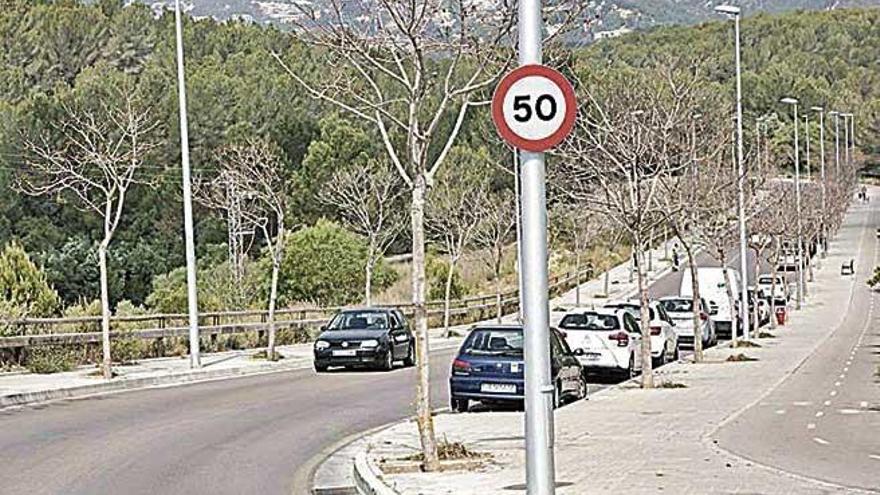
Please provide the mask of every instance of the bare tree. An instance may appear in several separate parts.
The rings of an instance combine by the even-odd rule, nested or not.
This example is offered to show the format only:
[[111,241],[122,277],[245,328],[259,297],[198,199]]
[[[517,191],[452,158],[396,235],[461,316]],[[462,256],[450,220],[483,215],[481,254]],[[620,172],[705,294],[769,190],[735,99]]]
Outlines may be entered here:
[[496,319],[500,325],[503,315],[503,308],[501,278],[502,266],[505,251],[515,226],[516,219],[515,198],[513,192],[508,189],[504,189],[498,192],[490,194],[484,203],[485,213],[481,227],[475,233],[475,243],[488,251],[488,256],[483,258],[484,262],[492,269],[496,300]]
[[576,279],[575,296],[575,306],[581,306],[581,282],[582,260],[583,254],[591,238],[595,237],[597,230],[596,214],[584,204],[568,202],[558,204],[551,213],[551,219],[555,225],[558,236],[568,241],[574,254]]
[[398,237],[405,224],[405,218],[395,204],[402,194],[399,175],[384,161],[371,160],[367,163],[354,165],[350,168],[342,169],[335,172],[324,190],[320,191],[318,197],[319,201],[336,209],[337,213],[353,231],[366,237],[368,245],[368,254],[364,269],[365,273],[364,299],[367,306],[372,305],[372,283],[375,265],[385,254],[390,246]]
[[447,172],[431,192],[426,211],[426,223],[429,235],[440,244],[447,257],[447,273],[444,289],[444,331],[447,336],[449,332],[451,288],[457,264],[466,249],[472,245],[486,214],[487,181],[464,181],[462,176]]
[[110,298],[108,286],[107,255],[110,243],[121,221],[128,192],[136,184],[152,185],[152,179],[143,175],[144,164],[150,152],[159,145],[156,134],[160,123],[153,118],[151,109],[142,102],[137,93],[126,87],[114,93],[114,102],[102,102],[99,109],[65,107],[62,120],[52,126],[60,138],[54,142],[45,134],[37,139],[25,138],[27,169],[18,177],[17,188],[29,195],[73,198],[75,207],[100,216],[103,224],[103,237],[98,246],[102,319],[103,377],[112,378],[110,347]]
[[275,360],[276,331],[275,314],[277,305],[279,276],[288,226],[286,218],[288,199],[292,196],[291,181],[286,178],[284,172],[284,163],[274,145],[270,141],[263,139],[252,139],[243,144],[228,145],[219,150],[218,159],[221,164],[221,173],[213,183],[216,188],[227,188],[230,184],[234,184],[234,190],[238,192],[241,201],[246,203],[240,210],[241,217],[248,225],[253,225],[261,230],[271,261],[271,272],[267,319],[268,333],[267,359]]
[[[314,49],[315,62],[325,68],[315,80],[308,79],[293,62],[273,51],[274,58],[309,95],[375,126],[390,160],[410,194],[413,263],[412,284],[418,377],[415,404],[425,470],[436,471],[439,467],[430,402],[428,335],[426,300],[424,211],[427,192],[456,140],[472,107],[485,103],[488,90],[513,61],[515,52],[507,48],[514,40],[515,10],[513,3],[505,0],[488,8],[482,0],[463,0],[451,3],[437,0],[415,0],[408,2],[389,0],[328,0],[324,9],[317,11],[307,2],[296,3],[300,11],[294,27],[299,38]],[[572,0],[552,1],[554,17],[563,18],[551,36],[559,36],[584,7]]]

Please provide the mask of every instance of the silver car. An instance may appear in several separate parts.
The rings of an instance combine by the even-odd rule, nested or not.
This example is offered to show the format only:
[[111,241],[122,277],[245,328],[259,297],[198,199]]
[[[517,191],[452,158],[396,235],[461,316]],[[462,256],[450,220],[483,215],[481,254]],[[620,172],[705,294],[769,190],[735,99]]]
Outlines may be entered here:
[[[684,348],[694,348],[694,319],[693,302],[691,297],[677,296],[669,296],[658,299],[669,316],[675,323],[675,330],[678,336],[679,345]],[[699,313],[699,317],[702,325],[701,329],[702,335],[703,349],[718,344],[714,321],[711,316],[709,306],[701,297],[701,309]]]

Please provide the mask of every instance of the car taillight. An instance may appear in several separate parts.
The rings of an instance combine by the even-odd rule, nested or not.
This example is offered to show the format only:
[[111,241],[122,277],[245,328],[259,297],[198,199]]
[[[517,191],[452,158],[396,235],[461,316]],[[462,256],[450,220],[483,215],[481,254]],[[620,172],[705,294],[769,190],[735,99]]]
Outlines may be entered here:
[[699,316],[701,321],[707,321],[708,319],[708,315],[704,312],[700,312],[700,314]]
[[624,347],[628,346],[629,342],[629,337],[626,332],[620,331],[622,332],[613,333],[609,335],[609,340],[616,340],[619,347]]
[[650,334],[654,336],[660,335],[661,331],[661,327],[657,326],[654,326],[650,327]]
[[455,359],[452,365],[452,369],[453,373],[461,373],[466,374],[470,373],[471,369],[470,363],[461,359]]

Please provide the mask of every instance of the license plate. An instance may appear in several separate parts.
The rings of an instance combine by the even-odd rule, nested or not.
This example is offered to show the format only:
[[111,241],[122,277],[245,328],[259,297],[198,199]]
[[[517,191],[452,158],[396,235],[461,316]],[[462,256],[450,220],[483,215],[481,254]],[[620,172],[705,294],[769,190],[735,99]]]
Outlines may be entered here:
[[481,392],[488,393],[516,394],[516,386],[512,384],[504,384],[482,383],[481,386]]
[[350,350],[336,350],[332,351],[332,355],[334,356],[343,357],[349,357],[356,356],[356,350],[352,349]]
[[590,361],[596,361],[600,359],[601,355],[602,354],[596,353],[585,353],[583,357],[584,357],[585,360]]

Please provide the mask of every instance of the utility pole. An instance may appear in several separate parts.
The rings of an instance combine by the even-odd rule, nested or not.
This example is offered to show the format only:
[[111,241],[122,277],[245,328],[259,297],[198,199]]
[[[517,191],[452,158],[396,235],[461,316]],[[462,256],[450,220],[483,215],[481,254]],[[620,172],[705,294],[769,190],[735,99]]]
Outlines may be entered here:
[[523,303],[522,248],[522,218],[520,200],[520,193],[521,181],[519,163],[518,150],[514,146],[513,151],[513,163],[515,183],[515,200],[516,222],[516,245],[517,253],[516,265],[517,269],[518,307],[518,322],[522,325],[523,319]]
[[794,129],[794,156],[795,182],[797,237],[797,257],[796,261],[797,265],[798,286],[797,297],[797,309],[800,310],[803,303],[804,288],[803,265],[803,247],[802,236],[801,213],[800,178],[799,157],[798,114],[797,110],[798,100],[794,98],[787,97],[782,99],[781,102],[793,106],[794,118],[793,117]]
[[840,113],[837,111],[833,111],[828,113],[834,117],[835,127],[835,180],[839,180],[840,166],[840,136],[839,121]]
[[824,111],[824,107],[814,106],[811,109],[819,114],[820,144],[820,169],[821,191],[821,208],[823,213],[822,226],[822,257],[824,258],[827,254],[826,250],[827,236],[826,228],[824,218],[826,207],[826,185],[825,158]]
[[806,179],[809,181],[811,178],[810,148],[810,136],[809,117],[808,113],[804,115],[805,121],[806,148]]
[[192,202],[192,194],[189,151],[186,95],[184,69],[184,57],[182,33],[182,18],[180,0],[176,0],[175,7],[175,20],[179,108],[182,167],[182,177],[184,208],[184,225],[188,305],[190,352],[190,368],[201,368],[199,333],[195,249],[194,244]]

